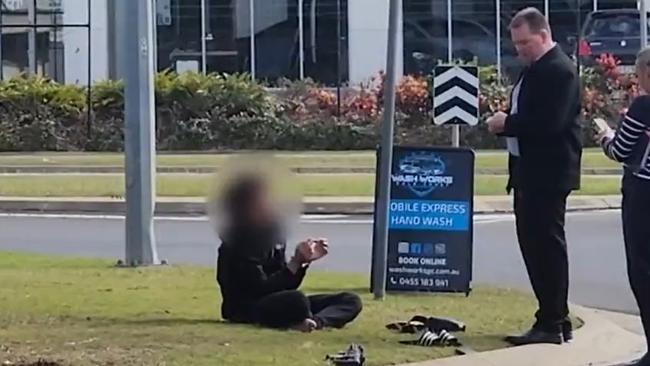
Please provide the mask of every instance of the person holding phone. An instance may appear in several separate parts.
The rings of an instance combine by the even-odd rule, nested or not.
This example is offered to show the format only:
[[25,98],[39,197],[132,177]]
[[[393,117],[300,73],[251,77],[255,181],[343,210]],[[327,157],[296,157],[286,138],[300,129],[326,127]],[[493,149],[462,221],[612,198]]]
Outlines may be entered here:
[[279,221],[270,202],[266,181],[257,175],[246,175],[234,180],[226,190],[223,199],[223,209],[228,218],[227,225],[220,232],[222,243],[218,251],[217,278],[223,300],[221,308],[223,318],[232,322],[253,323],[272,328],[290,328],[306,332],[328,327],[341,328],[356,318],[362,310],[362,304],[358,295],[351,293],[325,294],[308,296],[298,290],[311,263],[319,260],[328,254],[329,247],[327,239],[308,239],[299,243],[289,261],[285,257],[285,243]]
[[536,320],[531,329],[523,334],[506,337],[507,341],[515,345],[538,343],[562,344],[571,340],[573,336],[568,304],[569,265],[565,227],[566,201],[571,192],[580,188],[580,166],[582,151],[580,115],[580,83],[575,64],[554,41],[548,19],[537,8],[526,8],[513,17],[510,28],[511,37],[520,58],[527,65],[512,90],[510,108],[507,113],[500,110],[487,120],[489,130],[493,133],[507,138],[509,157],[509,177],[506,189],[509,193],[514,190],[514,208],[516,219],[516,231],[519,244],[533,290],[538,301],[538,310],[535,315]]
[[[636,69],[641,95],[634,100],[618,128],[615,132],[600,121],[595,121],[599,131],[596,138],[603,148],[605,154],[611,159],[624,164],[624,175],[622,181],[622,212],[623,230],[627,261],[627,267],[630,284],[640,310],[641,319],[646,333],[646,340],[650,339],[650,157],[650,83],[650,48],[646,48],[637,55]],[[650,355],[646,354],[641,360],[637,361],[632,365],[650,366]]]

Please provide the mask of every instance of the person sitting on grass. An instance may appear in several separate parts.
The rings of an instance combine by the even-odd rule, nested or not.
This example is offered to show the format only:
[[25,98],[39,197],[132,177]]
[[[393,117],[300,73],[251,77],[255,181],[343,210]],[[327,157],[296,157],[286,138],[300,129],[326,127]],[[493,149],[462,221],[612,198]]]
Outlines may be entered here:
[[291,259],[287,262],[285,256],[285,243],[280,222],[272,207],[268,186],[264,179],[255,175],[246,175],[234,180],[226,189],[222,207],[228,220],[224,228],[220,229],[221,245],[218,250],[217,279],[223,299],[221,310],[223,319],[233,322],[257,324],[266,327],[297,330],[308,332],[328,327],[341,328],[356,318],[362,309],[361,299],[356,294],[344,293],[308,296],[298,290],[311,263],[324,257],[328,252],[328,244],[326,239],[308,239],[298,244]]

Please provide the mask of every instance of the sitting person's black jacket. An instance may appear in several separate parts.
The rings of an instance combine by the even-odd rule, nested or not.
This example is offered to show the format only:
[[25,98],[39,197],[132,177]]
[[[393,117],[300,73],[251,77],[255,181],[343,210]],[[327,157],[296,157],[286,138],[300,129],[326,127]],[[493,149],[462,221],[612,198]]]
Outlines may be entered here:
[[221,310],[223,318],[229,321],[251,323],[256,321],[256,313],[255,306],[263,297],[277,292],[296,289],[300,286],[306,271],[306,267],[301,268],[294,274],[288,269],[285,254],[286,245],[276,227],[262,228],[256,228],[247,227],[228,230],[226,235],[222,236],[222,243],[219,249],[217,265],[217,280],[220,286],[223,300]]

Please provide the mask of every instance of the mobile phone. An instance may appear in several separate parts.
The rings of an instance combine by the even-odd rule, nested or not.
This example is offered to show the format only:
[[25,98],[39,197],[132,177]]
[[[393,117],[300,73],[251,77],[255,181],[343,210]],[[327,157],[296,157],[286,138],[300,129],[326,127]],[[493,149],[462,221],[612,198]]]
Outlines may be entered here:
[[594,117],[593,122],[596,126],[600,132],[610,130],[610,128],[606,121],[604,119],[600,118],[595,118]]

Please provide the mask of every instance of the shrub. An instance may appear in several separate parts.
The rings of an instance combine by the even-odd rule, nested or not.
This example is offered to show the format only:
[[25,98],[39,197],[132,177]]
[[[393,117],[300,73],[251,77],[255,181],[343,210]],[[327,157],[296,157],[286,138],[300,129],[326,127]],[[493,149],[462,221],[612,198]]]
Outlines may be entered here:
[[83,126],[84,119],[83,114],[85,103],[85,95],[83,90],[74,86],[60,85],[40,77],[20,77],[0,83],[0,150],[72,150],[76,148],[73,143],[75,136]]
[[[384,74],[380,74],[365,84],[341,90],[340,102],[335,91],[308,80],[295,82],[283,80],[276,89],[267,89],[250,79],[248,75],[227,75],[188,73],[177,75],[171,72],[163,72],[156,75],[156,137],[158,150],[246,149],[325,150],[369,149],[377,146],[383,109]],[[96,83],[90,91],[81,87],[58,84],[40,77],[22,77],[0,82],[0,151],[65,150],[123,151],[124,129],[124,84],[118,80]],[[395,138],[397,143],[417,145],[449,145],[451,128],[432,125],[431,79],[426,77],[406,76],[397,85]],[[592,117],[601,116],[611,120],[618,118],[638,92],[636,79],[617,73],[617,61],[609,56],[601,56],[594,68],[585,68],[583,74],[583,119],[589,125]],[[481,80],[479,107],[481,122],[496,111],[508,109],[510,82],[498,80],[495,67],[480,68],[479,76]],[[484,124],[475,127],[462,129],[461,137],[464,144],[476,148],[493,148],[501,146],[502,142],[487,132]],[[585,142],[591,142],[592,128],[585,128]]]

